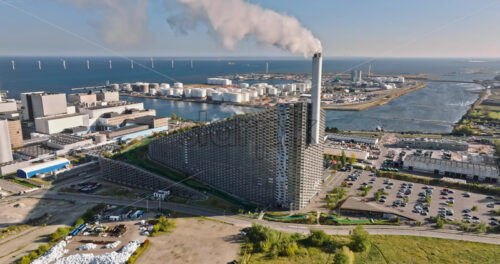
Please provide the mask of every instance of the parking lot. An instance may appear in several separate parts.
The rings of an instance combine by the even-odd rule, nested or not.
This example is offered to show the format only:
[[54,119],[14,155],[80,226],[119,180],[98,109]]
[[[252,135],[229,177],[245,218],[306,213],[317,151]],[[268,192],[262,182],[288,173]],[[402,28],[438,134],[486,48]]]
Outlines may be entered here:
[[[374,195],[379,189],[385,192],[377,203],[390,207],[399,211],[402,215],[406,215],[410,218],[420,221],[423,223],[431,216],[436,216],[440,214],[442,217],[452,221],[458,221],[467,220],[472,223],[482,223],[491,224],[493,218],[500,218],[493,215],[488,211],[500,208],[500,198],[494,197],[451,189],[445,191],[443,187],[428,186],[421,184],[376,177],[371,172],[358,170],[353,172],[349,175],[358,175],[357,180],[347,181],[353,185],[349,189],[348,195],[358,195],[360,186],[373,186],[366,196],[370,202],[373,202]],[[427,207],[426,195],[432,199]]]

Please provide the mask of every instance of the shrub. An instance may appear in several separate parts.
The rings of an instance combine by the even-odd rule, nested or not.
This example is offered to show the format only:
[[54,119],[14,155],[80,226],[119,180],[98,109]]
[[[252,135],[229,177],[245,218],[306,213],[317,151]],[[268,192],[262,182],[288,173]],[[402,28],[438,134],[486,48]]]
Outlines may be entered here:
[[330,236],[329,236],[322,230],[312,230],[311,233],[304,242],[305,245],[311,247],[323,247],[323,246],[326,242],[330,240]]
[[28,264],[32,262],[31,258],[27,255],[25,255],[25,257],[24,255],[18,263],[19,264]]
[[348,247],[344,246],[343,247],[338,249],[335,251],[335,255],[333,261],[334,264],[352,264],[354,261],[354,254]]
[[151,235],[154,236],[158,234],[158,233],[169,232],[175,227],[175,222],[172,220],[170,220],[163,216],[162,216],[155,221],[156,222],[153,227],[153,231]]
[[74,226],[75,227],[77,227],[85,223],[84,219],[80,218],[79,218],[75,221]]
[[473,211],[477,211],[478,210],[478,206],[477,205],[473,205],[475,206],[472,206],[471,210]]
[[442,229],[444,226],[444,221],[439,215],[436,220],[436,226],[438,229]]
[[361,224],[353,230],[351,235],[350,238],[351,241],[350,246],[352,250],[358,252],[362,252],[367,251],[370,247],[371,244],[369,234],[364,228]]
[[63,239],[69,234],[70,230],[70,228],[65,228],[59,227],[55,232],[51,234],[50,239],[50,243],[56,243]]
[[134,264],[138,257],[149,247],[150,243],[150,241],[149,240],[145,240],[134,252],[129,258],[126,262],[126,264]]

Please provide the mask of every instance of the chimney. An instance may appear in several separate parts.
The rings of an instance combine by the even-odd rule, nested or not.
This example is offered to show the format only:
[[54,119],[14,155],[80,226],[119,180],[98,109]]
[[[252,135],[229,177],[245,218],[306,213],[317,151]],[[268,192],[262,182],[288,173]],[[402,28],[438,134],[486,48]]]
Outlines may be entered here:
[[315,53],[313,57],[312,74],[312,82],[311,101],[312,105],[311,128],[311,144],[320,144],[319,134],[320,136],[321,108],[321,97],[322,63],[322,53]]

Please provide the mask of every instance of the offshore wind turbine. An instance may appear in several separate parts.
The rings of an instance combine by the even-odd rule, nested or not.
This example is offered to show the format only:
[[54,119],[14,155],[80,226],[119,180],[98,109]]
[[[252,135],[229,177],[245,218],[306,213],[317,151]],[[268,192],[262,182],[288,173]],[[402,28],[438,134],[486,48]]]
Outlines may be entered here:
[[173,70],[174,66],[174,61],[172,58],[171,63],[171,67]]
[[90,70],[90,62],[87,58],[86,62],[87,70]]
[[12,70],[15,71],[15,61],[13,60],[11,60]]
[[42,70],[42,65],[41,60],[38,60],[38,66],[39,70]]
[[113,61],[109,60],[109,68],[112,69],[112,62]]
[[66,62],[63,58],[62,63],[62,65],[65,71],[67,69],[66,64]]
[[154,61],[152,57],[150,58],[151,62],[151,68],[154,69]]
[[131,64],[131,69],[134,69],[134,61],[132,60],[130,60]]

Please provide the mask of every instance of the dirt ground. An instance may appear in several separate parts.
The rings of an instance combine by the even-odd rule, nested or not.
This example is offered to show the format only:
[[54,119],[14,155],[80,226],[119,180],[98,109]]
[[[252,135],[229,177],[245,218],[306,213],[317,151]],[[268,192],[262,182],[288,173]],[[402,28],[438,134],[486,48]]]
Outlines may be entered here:
[[177,225],[172,233],[149,238],[151,245],[145,253],[138,259],[136,263],[140,264],[171,263],[169,264],[200,263],[220,263],[225,264],[237,258],[240,248],[240,243],[237,238],[240,228],[232,225],[199,218],[179,218],[175,220]]
[[49,223],[64,224],[72,225],[75,217],[72,216],[79,216],[91,206],[72,203],[65,201],[60,201],[48,199],[20,198],[18,200],[0,203],[0,227],[5,227],[12,224],[17,224],[24,223],[28,220],[40,217],[46,213],[50,214]]

